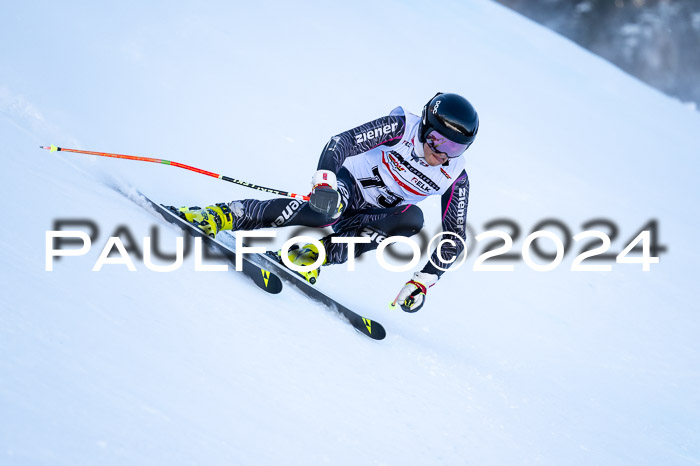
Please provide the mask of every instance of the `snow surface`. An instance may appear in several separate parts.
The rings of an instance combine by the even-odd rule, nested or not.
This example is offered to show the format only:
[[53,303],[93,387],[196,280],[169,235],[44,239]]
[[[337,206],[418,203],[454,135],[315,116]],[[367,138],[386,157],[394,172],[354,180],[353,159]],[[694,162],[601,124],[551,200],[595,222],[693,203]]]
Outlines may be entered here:
[[[0,133],[3,167],[0,171],[6,226],[0,233],[3,294],[0,317],[0,464],[173,464],[700,464],[700,320],[697,296],[700,115],[634,79],[568,41],[489,1],[465,2],[350,2],[343,4],[284,2],[211,3],[129,2],[5,2],[0,35]],[[291,289],[277,296],[266,295],[232,272],[195,273],[191,256],[176,273],[153,273],[136,259],[136,273],[118,264],[90,272],[110,234],[123,224],[139,243],[157,225],[163,249],[174,251],[176,232],[114,189],[140,189],[161,202],[194,205],[267,195],[168,166],[38,150],[44,144],[166,158],[267,186],[304,193],[322,147],[331,135],[387,113],[397,104],[416,112],[438,90],[462,93],[473,102],[482,117],[479,138],[467,154],[471,185],[469,220],[477,233],[493,218],[513,218],[527,232],[542,218],[561,218],[576,235],[590,218],[613,218],[621,231],[611,250],[619,252],[646,221],[657,217],[666,254],[645,274],[639,265],[614,264],[611,272],[573,273],[571,252],[554,272],[539,273],[516,261],[514,272],[472,272],[475,254],[430,290],[426,307],[412,316],[386,307],[411,274],[384,272],[371,254],[351,274],[341,266],[324,269],[319,286],[350,307],[385,324],[388,337],[374,343]],[[57,260],[53,273],[45,271],[45,233],[57,219],[93,219],[101,230],[88,255]],[[439,199],[422,202],[429,232],[436,231]]]

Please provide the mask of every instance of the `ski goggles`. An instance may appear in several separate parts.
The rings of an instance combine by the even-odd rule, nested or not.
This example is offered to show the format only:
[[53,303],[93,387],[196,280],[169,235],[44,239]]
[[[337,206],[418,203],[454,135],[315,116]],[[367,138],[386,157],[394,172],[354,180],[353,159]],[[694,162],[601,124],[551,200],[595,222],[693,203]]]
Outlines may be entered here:
[[435,130],[431,130],[426,137],[426,142],[432,151],[446,154],[448,158],[455,158],[460,156],[468,148],[471,143],[465,144],[456,143],[450,140]]

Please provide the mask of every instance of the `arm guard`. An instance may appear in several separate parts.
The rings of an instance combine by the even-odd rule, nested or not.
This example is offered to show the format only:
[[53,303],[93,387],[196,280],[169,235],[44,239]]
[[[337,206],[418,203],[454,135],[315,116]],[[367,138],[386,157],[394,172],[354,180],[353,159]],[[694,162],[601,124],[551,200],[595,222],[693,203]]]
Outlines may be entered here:
[[[466,171],[462,171],[459,176],[452,185],[442,196],[442,227],[444,232],[450,232],[455,234],[464,241],[466,241],[466,217],[468,204],[469,190],[469,180]],[[441,248],[442,256],[446,261],[450,261],[457,258],[464,249],[464,244],[452,235],[445,235],[443,239],[452,239],[454,245],[446,244]],[[421,272],[435,274],[440,276],[445,272],[436,267],[433,263],[446,270],[452,263],[442,261],[436,249],[432,254],[431,258],[432,262],[428,262]]]

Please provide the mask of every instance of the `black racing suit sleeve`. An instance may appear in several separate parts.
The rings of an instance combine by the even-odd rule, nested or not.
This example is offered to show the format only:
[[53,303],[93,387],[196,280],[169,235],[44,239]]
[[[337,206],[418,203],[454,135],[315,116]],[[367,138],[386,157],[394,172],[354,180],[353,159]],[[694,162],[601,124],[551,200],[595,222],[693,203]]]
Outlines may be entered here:
[[406,119],[404,115],[389,115],[377,119],[332,137],[325,146],[320,157],[317,169],[329,170],[337,174],[347,157],[354,156],[368,151],[379,145],[392,146],[398,143],[403,136],[406,126]]
[[445,243],[441,248],[440,255],[437,250],[432,253],[431,260],[423,267],[422,272],[434,274],[441,276],[447,268],[451,266],[462,252],[466,243],[466,221],[469,193],[469,180],[466,171],[462,171],[451,187],[442,196],[442,224],[443,232],[454,233],[458,238],[451,234],[443,235],[441,239],[451,239],[453,243]]

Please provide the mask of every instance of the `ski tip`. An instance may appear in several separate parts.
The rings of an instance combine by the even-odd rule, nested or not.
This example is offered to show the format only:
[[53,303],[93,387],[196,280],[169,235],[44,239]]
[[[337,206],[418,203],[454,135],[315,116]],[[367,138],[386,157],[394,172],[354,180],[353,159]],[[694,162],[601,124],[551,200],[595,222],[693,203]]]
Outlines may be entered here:
[[386,336],[386,332],[383,326],[377,322],[367,318],[362,317],[362,325],[357,325],[356,328],[359,332],[375,340],[383,340]]

